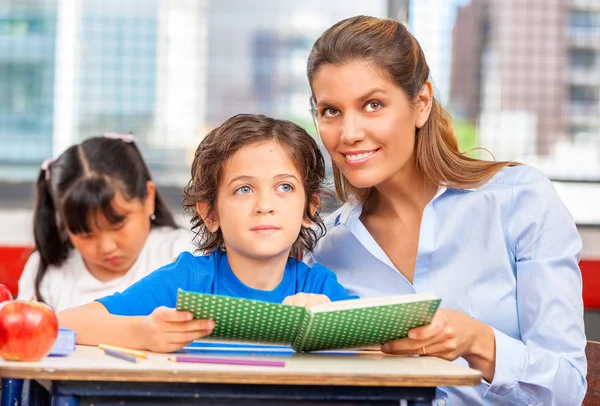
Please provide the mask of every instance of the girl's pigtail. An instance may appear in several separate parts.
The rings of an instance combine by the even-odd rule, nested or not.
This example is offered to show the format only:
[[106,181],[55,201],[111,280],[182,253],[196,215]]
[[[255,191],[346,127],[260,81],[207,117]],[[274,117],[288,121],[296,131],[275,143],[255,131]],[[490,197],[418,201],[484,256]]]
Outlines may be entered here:
[[35,282],[35,292],[37,301],[43,301],[40,291],[40,285],[49,265],[59,265],[63,260],[67,258],[69,250],[68,240],[62,239],[59,229],[57,214],[50,189],[51,183],[49,167],[41,169],[36,183],[33,227],[35,244],[35,248],[39,255],[40,261]]

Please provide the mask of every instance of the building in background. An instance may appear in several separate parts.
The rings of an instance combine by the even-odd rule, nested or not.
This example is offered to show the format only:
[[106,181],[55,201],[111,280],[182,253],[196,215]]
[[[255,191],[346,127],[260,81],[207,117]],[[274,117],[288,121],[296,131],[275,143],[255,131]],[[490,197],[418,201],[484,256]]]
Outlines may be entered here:
[[567,130],[572,139],[585,141],[597,141],[600,136],[600,2],[593,0],[572,0],[571,8],[567,17],[568,21],[568,45],[566,61],[568,83],[567,116]]
[[179,186],[185,181],[194,147],[206,132],[234,114],[244,112],[264,113],[293,120],[314,133],[308,102],[310,93],[305,75],[306,58],[315,39],[333,23],[354,15],[363,14],[409,20],[409,26],[425,50],[438,94],[455,115],[457,128],[466,129],[473,142],[492,150],[498,158],[518,159],[538,166],[552,177],[600,179],[600,3],[596,0],[450,0],[441,2],[400,0],[318,2],[313,0],[298,3],[277,1],[209,0],[5,0],[0,5],[0,179],[29,181],[36,176],[39,162],[83,138],[108,131],[134,132],[159,181]]
[[107,132],[134,133],[159,182],[180,185],[188,179],[189,161],[180,159],[195,146],[205,130],[206,72],[206,29],[204,0],[145,0],[141,1],[89,0],[79,2],[68,0],[35,0],[27,2],[12,0],[0,3],[0,178],[16,180],[32,180],[37,174],[40,162],[52,155],[56,156],[70,145],[85,138]]
[[306,64],[306,56],[312,45],[312,38],[302,34],[295,30],[287,32],[276,32],[268,30],[260,31],[255,32],[251,46],[252,72],[253,95],[259,112],[275,117],[282,117],[305,125],[308,124],[306,115],[309,105],[309,94],[306,76],[303,68]]
[[[158,181],[165,184],[181,185],[187,182],[189,162],[183,158],[197,143],[204,128],[204,109],[206,85],[206,42],[203,1],[181,0],[170,2],[163,0],[125,1],[117,0],[88,0],[76,3],[69,0],[60,0],[59,7],[72,10],[63,22],[65,26],[72,24],[79,40],[74,43],[74,57],[65,63],[74,63],[72,91],[62,96],[63,101],[73,95],[73,115],[62,114],[59,119],[74,121],[65,123],[64,128],[74,128],[73,133],[55,131],[54,139],[64,138],[58,151],[73,142],[108,131],[134,134]],[[70,49],[66,46],[62,48],[63,54],[68,54]],[[68,46],[72,35],[64,39]]]
[[453,112],[475,122],[478,126],[479,144],[493,151],[497,159],[515,159],[534,164],[554,178],[600,179],[600,3],[594,0],[531,0],[526,3],[516,0],[472,0],[471,4],[459,9],[453,35],[453,49],[450,102]]
[[217,1],[201,0],[5,0],[0,5],[0,178],[26,182],[36,178],[39,163],[82,139],[107,132],[133,132],[159,183],[181,186],[187,180],[194,147],[206,132],[234,114],[244,112],[263,113],[294,120],[308,129],[314,128],[309,112],[309,90],[305,74],[306,58],[315,39],[327,28],[341,19],[360,14],[387,17],[388,6],[387,0],[322,2],[315,0],[301,2],[222,0]]
[[388,2],[383,0],[365,2],[358,0],[339,2],[324,2],[316,0],[293,2],[274,0],[263,0],[258,3],[241,0],[221,0],[207,2],[207,23],[209,40],[206,121],[209,126],[216,126],[232,115],[239,113],[262,113],[292,120],[314,133],[314,125],[309,113],[309,89],[306,77],[306,61],[313,43],[324,30],[342,19],[361,14],[387,18]]
[[454,114],[475,123],[478,117],[480,109],[481,85],[481,71],[483,48],[486,43],[488,32],[487,10],[488,0],[473,0],[470,4],[458,9],[456,19],[452,33],[452,51],[450,75],[450,101]]
[[157,18],[158,24],[156,67],[155,73],[157,86],[157,96],[154,105],[154,124],[149,143],[155,149],[166,148],[172,150],[195,149],[204,130],[207,70],[207,38],[205,0],[158,0]]
[[409,21],[409,16],[410,0],[388,0],[388,17],[396,20],[402,23],[408,27]]
[[32,178],[31,165],[37,166],[52,153],[55,56],[56,16],[56,2],[52,0],[33,0],[28,2],[0,1],[0,178],[12,180],[24,178]]
[[408,5],[409,23],[409,29],[418,41],[426,56],[431,73],[431,77],[437,97],[444,105],[448,104],[450,88],[450,69],[452,53],[452,31],[456,16],[457,7],[469,0],[410,0]]

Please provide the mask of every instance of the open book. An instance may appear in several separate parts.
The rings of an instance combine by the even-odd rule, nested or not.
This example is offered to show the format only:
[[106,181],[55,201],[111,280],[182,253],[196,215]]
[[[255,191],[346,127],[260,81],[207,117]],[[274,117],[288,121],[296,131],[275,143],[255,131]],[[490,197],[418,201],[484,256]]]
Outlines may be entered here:
[[431,293],[423,293],[398,296],[340,301],[315,306],[309,309],[299,306],[269,303],[260,301],[191,292],[179,289],[176,309],[193,312],[195,318],[215,320],[216,326],[209,338],[214,339],[291,345],[294,350],[298,352],[351,348],[363,348],[382,344],[391,340],[406,337],[409,329],[430,323],[441,300]]

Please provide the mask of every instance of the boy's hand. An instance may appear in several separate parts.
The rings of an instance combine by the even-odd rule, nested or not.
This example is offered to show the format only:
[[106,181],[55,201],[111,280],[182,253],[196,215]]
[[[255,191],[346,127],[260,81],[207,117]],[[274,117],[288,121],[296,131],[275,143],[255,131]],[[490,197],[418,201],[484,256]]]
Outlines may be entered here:
[[163,306],[155,309],[152,314],[143,318],[141,325],[141,333],[147,349],[156,352],[171,352],[182,348],[189,344],[196,339],[212,334],[215,324],[213,320],[193,319],[193,315],[189,312],[179,311],[173,308],[168,308]]
[[326,296],[322,294],[302,293],[298,293],[291,296],[286,297],[282,303],[283,304],[302,306],[308,309],[315,305],[324,304],[332,301]]

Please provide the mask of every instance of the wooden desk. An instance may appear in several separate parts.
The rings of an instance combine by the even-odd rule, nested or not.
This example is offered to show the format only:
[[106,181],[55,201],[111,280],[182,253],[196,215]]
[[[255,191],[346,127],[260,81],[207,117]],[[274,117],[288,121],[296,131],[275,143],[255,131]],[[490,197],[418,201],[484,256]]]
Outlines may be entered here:
[[482,379],[479,372],[433,357],[403,357],[387,356],[378,352],[363,352],[357,355],[296,354],[288,356],[272,356],[267,359],[285,361],[285,367],[269,367],[179,363],[169,362],[167,354],[152,354],[151,359],[142,363],[132,363],[105,355],[96,347],[79,346],[74,355],[62,358],[49,357],[35,363],[24,363],[0,361],[0,376],[4,378],[27,379],[52,382],[53,405],[70,406],[78,405],[80,401],[85,404],[120,404],[124,401],[140,404],[164,404],[168,401],[181,404],[213,404],[218,400],[220,404],[261,404],[265,405],[289,403],[294,405],[315,404],[344,401],[348,404],[360,403],[379,404],[386,403],[398,405],[398,401],[404,399],[411,405],[431,404],[435,396],[435,386],[455,386],[478,385]]

